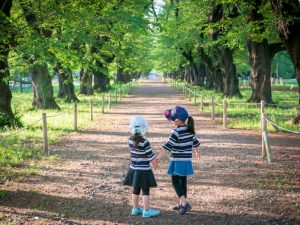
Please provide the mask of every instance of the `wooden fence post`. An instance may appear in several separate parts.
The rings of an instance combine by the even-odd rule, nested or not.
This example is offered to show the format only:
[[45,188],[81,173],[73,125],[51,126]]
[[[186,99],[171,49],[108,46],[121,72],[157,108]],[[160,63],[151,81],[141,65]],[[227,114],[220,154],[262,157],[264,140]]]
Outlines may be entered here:
[[223,100],[223,128],[226,129],[227,127],[227,101],[225,100]]
[[215,118],[215,112],[214,114],[215,110],[215,105],[214,100],[214,96],[212,96],[211,105],[212,109],[211,107],[211,116],[213,121]]
[[101,112],[104,113],[104,108],[105,102],[104,104],[105,99],[104,98],[104,94],[102,94],[102,108]]
[[108,109],[112,108],[111,107],[111,91],[109,91],[108,100]]
[[272,161],[272,152],[270,146],[267,127],[266,113],[263,113],[262,116],[262,148],[262,156],[264,159],[267,155],[268,162],[271,163]]
[[264,135],[263,133],[265,129],[266,123],[265,124],[264,111],[265,101],[263,100],[261,100],[261,126],[260,126],[262,134],[262,158],[265,159],[266,157],[266,152],[264,140]]
[[260,103],[261,109],[260,107],[261,115],[260,128],[262,132],[262,120],[263,122],[262,114],[266,111],[264,110],[265,106],[265,101],[263,100],[261,100],[261,105]]
[[190,103],[192,99],[192,93],[191,95],[192,90],[190,88],[189,90],[189,99]]
[[121,91],[121,86],[119,89],[119,101],[121,101],[122,94]]
[[196,90],[194,90],[194,104],[195,106],[197,102],[196,97]]
[[118,98],[117,95],[117,88],[115,91],[115,102],[117,103]]
[[74,105],[74,129],[76,132],[77,128],[77,103],[75,100]]
[[90,102],[90,120],[93,121],[93,99],[91,99]]
[[263,127],[265,126],[264,115],[265,109],[264,111],[265,105],[265,101],[263,100],[261,100],[261,120],[260,127],[262,134],[262,158],[265,159],[266,157],[266,151],[264,141],[263,132],[265,128]]
[[201,94],[200,99],[201,97],[200,102],[200,108],[201,112],[203,112],[203,108],[204,110],[203,105],[203,92],[201,92]]
[[47,130],[47,120],[46,113],[42,113],[43,130],[43,148],[44,154],[48,155],[48,145]]

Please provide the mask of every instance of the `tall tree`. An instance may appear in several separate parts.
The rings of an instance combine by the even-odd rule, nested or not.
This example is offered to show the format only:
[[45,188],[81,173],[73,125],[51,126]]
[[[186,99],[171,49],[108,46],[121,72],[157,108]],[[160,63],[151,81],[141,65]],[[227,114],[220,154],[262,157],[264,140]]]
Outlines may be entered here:
[[[25,2],[21,1],[20,4],[23,10],[25,19],[31,32],[30,36],[36,40],[35,44],[37,49],[28,59],[29,63],[30,63],[29,72],[32,78],[32,85],[34,94],[32,104],[35,107],[39,109],[59,109],[59,107],[56,103],[54,97],[52,84],[51,79],[48,68],[48,64],[43,59],[43,54],[47,53],[47,47],[48,49],[47,40],[52,36],[52,31],[50,27],[46,26],[38,26],[46,20],[50,18],[44,18],[48,15],[42,14],[45,9],[42,3]],[[33,8],[37,6],[37,9]]]
[[[8,80],[6,80],[10,75],[8,64],[8,56],[10,49],[9,38],[12,38],[12,26],[9,20],[10,16],[10,13],[12,5],[12,0],[5,1],[1,1],[0,4],[0,60],[0,113],[4,113],[12,122],[14,117],[11,107],[11,100],[12,96],[11,92],[9,88]],[[12,123],[6,125],[13,125]]]
[[282,50],[281,43],[275,43],[269,44],[267,37],[262,36],[258,38],[257,35],[261,36],[260,35],[264,33],[266,29],[266,25],[264,23],[264,16],[261,12],[261,8],[265,6],[265,2],[261,0],[254,0],[251,8],[249,12],[248,22],[249,26],[258,31],[258,35],[256,32],[252,32],[248,35],[247,42],[248,51],[249,59],[251,70],[251,83],[252,93],[248,101],[251,102],[259,102],[264,99],[266,103],[273,104],[271,88],[271,83],[270,79],[271,73],[271,63],[274,56],[278,51]]
[[271,0],[272,9],[276,13],[277,17],[277,29],[279,33],[281,39],[290,55],[292,61],[294,65],[296,74],[296,78],[298,83],[299,96],[298,107],[298,114],[294,117],[293,122],[299,124],[300,122],[300,2],[297,0]]
[[73,82],[72,72],[70,68],[64,68],[59,62],[55,68],[54,67],[54,72],[55,72],[58,78],[59,86],[58,97],[61,98],[65,98],[66,102],[80,102],[75,94],[75,90]]

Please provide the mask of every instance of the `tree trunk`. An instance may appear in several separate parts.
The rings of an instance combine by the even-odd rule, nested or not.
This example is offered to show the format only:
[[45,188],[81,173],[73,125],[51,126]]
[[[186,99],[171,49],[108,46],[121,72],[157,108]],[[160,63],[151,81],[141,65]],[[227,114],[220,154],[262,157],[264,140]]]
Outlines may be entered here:
[[285,0],[287,1],[279,0],[271,0],[272,9],[278,17],[277,25],[277,29],[280,37],[290,56],[293,63],[295,69],[296,77],[298,84],[299,95],[298,106],[298,113],[293,119],[293,123],[298,124],[300,123],[300,40],[300,19],[299,21],[300,15],[300,4],[298,0]]
[[[204,77],[205,79],[205,83],[204,88],[210,90],[214,89],[216,81],[213,73],[215,72],[213,71],[217,69],[212,65],[212,61],[208,55],[207,55],[202,47],[198,47],[197,49],[199,54],[199,56],[201,60],[203,63],[203,67],[205,75]],[[204,84],[204,80],[203,79],[203,84]]]
[[33,92],[34,96],[32,104],[35,108],[42,109],[59,109],[59,107],[56,103],[53,96],[53,89],[52,84],[47,65],[35,65],[29,69],[29,72],[32,78],[32,82]]
[[251,96],[248,100],[248,102],[255,102],[259,103],[261,100],[265,100],[265,102],[270,104],[274,104],[272,99],[271,84],[270,76],[271,72],[271,65],[272,59],[276,53],[282,49],[281,43],[268,44],[266,39],[259,43],[255,42],[248,38],[247,42],[249,59],[251,70],[250,79],[251,77],[251,84],[252,92]]
[[214,84],[214,90],[215,92],[224,93],[223,77],[220,69],[218,68],[217,68],[213,70],[213,78],[215,83]]
[[59,83],[59,87],[58,98],[66,98],[66,102],[79,102],[79,101],[75,94],[75,89],[74,87],[72,74],[70,69],[65,69],[60,65],[58,65],[54,70],[57,75]]
[[110,85],[110,81],[109,77],[108,77],[103,73],[99,71],[95,71],[97,72],[94,72],[94,87],[93,87],[96,92],[108,91],[107,90],[109,89]]
[[131,80],[131,76],[125,73],[122,67],[118,67],[116,77],[116,81],[123,83],[127,83]]
[[[8,19],[10,16],[10,12],[12,5],[12,0],[8,0],[6,1],[1,1],[0,4],[0,37],[1,35],[0,42],[0,97],[0,113],[3,113],[10,118],[10,119],[13,123],[14,116],[11,107],[11,103],[12,95],[9,86],[8,82],[5,81],[6,78],[10,76],[8,64],[8,55],[10,50],[8,40],[2,37],[7,37],[8,34],[12,28],[10,23]],[[10,126],[15,125],[12,123],[6,125]]]
[[107,76],[105,72],[102,72],[105,70],[107,73],[107,68],[103,66],[103,64],[99,62],[97,62],[97,68],[94,72],[94,85],[93,89],[97,92],[107,91],[110,87],[110,80],[108,76]]
[[224,94],[224,96],[229,97],[234,97],[234,96],[238,97],[242,97],[242,96],[239,90],[239,84],[236,71],[236,67],[233,62],[232,51],[228,48],[222,48],[220,51],[219,60],[221,63],[221,70],[223,74]]
[[252,92],[251,96],[248,100],[248,102],[255,102],[259,103],[262,99],[267,103],[273,104],[272,97],[270,77],[271,69],[271,60],[272,60],[269,56],[269,46],[266,39],[259,43],[255,42],[248,38],[247,42],[249,59],[251,70],[250,79],[251,77],[251,84]]
[[184,81],[188,83],[189,83],[190,79],[190,68],[187,64],[185,67],[184,74]]
[[204,64],[202,62],[199,67],[199,85],[200,87],[204,87],[204,83],[206,75],[206,69]]
[[83,70],[85,69],[81,68],[80,73],[80,94],[89,95],[93,95],[93,91],[92,84],[93,78],[92,74],[87,71],[89,70]]

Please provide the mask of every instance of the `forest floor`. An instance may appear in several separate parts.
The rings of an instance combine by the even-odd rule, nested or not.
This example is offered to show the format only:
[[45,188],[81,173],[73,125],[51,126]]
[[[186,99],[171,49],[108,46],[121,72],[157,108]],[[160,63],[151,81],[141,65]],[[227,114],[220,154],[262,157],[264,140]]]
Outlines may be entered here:
[[[54,145],[50,146],[52,153],[59,156],[59,161],[42,163],[41,168],[36,175],[25,176],[16,181],[0,184],[0,189],[5,191],[6,195],[0,199],[0,224],[158,224],[162,225],[181,224],[209,224],[213,225],[236,224],[248,225],[253,224],[284,224],[291,225],[300,223],[300,140],[299,135],[284,134],[271,134],[270,141],[274,156],[274,163],[269,164],[261,160],[261,137],[257,131],[251,131],[232,129],[222,129],[221,125],[211,120],[209,115],[202,113],[182,96],[182,94],[160,81],[146,81],[107,113],[98,115],[95,121],[76,133],[63,136],[60,142]],[[129,165],[129,151],[127,145],[129,119],[132,115],[141,114],[149,121],[149,131],[147,136],[156,154],[170,134],[173,125],[164,118],[163,113],[167,109],[177,105],[184,105],[190,110],[195,120],[196,131],[201,144],[202,157],[200,161],[195,163],[195,176],[188,178],[188,198],[194,209],[182,217],[168,207],[176,202],[176,196],[170,181],[170,177],[166,176],[166,157],[161,168],[153,171],[159,187],[151,189],[151,207],[161,210],[161,215],[154,218],[134,217],[130,215],[131,207],[131,189],[122,185],[122,181]]]

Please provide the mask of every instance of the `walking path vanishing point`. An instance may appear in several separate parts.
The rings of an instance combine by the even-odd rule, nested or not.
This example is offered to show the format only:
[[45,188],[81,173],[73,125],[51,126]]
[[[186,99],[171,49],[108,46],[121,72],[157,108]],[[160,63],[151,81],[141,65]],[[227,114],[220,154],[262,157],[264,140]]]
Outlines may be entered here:
[[[272,134],[271,141],[275,163],[267,164],[260,159],[260,150],[261,144],[260,137],[257,132],[229,129],[224,131],[218,123],[210,121],[210,115],[202,114],[178,92],[160,81],[145,81],[140,87],[136,88],[130,96],[124,99],[108,113],[101,115],[85,129],[75,134],[66,135],[59,143],[50,148],[62,158],[58,162],[44,165],[38,175],[30,176],[12,184],[2,185],[1,189],[7,190],[8,195],[0,200],[0,211],[3,213],[0,220],[14,223],[49,224],[204,224],[299,224],[300,198],[300,154],[299,150],[300,142],[299,137],[285,134]],[[155,218],[146,219],[130,216],[131,204],[131,191],[129,187],[122,186],[122,178],[126,172],[129,162],[129,151],[127,147],[128,129],[129,120],[132,115],[139,114],[144,115],[149,123],[149,131],[147,136],[155,152],[157,152],[170,133],[172,126],[162,115],[165,110],[176,105],[184,105],[190,110],[196,122],[196,130],[201,142],[202,156],[200,163],[196,163],[196,175],[188,180],[189,186],[188,197],[194,209],[182,217],[169,209],[169,205],[176,203],[176,197],[171,185],[170,178],[165,175],[166,165],[159,169],[154,171],[159,186],[151,191],[152,206],[161,210],[161,215]]]

